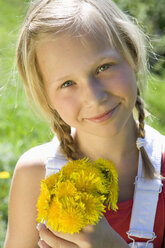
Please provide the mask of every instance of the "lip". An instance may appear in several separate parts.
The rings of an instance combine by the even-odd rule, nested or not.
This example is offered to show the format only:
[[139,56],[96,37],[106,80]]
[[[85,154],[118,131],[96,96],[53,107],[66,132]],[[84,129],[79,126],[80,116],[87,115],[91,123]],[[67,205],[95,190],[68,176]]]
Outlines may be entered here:
[[104,112],[104,113],[94,117],[88,118],[85,119],[96,123],[100,123],[105,121],[111,118],[113,114],[120,104],[121,103],[118,104],[113,108],[108,111]]

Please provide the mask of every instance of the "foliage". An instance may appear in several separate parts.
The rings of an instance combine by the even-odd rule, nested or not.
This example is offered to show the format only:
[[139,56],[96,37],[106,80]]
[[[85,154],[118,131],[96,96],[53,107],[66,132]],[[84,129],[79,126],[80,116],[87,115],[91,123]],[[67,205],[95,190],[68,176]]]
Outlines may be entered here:
[[164,78],[161,78],[154,75],[151,75],[151,76],[148,81],[148,85],[147,89],[145,93],[146,107],[150,114],[150,115],[147,120],[149,124],[158,130],[163,134],[165,135],[165,102],[164,98],[165,86]]
[[151,42],[151,46],[155,49],[153,49],[153,54],[151,54],[150,60],[151,68],[152,72],[162,75],[164,73],[162,69],[165,69],[165,16],[164,12],[165,6],[165,1],[163,0],[159,0],[159,4],[157,0],[134,0],[136,1],[128,0],[115,0],[115,1],[118,5],[123,10],[130,15],[136,18],[139,24],[144,31],[150,38]]

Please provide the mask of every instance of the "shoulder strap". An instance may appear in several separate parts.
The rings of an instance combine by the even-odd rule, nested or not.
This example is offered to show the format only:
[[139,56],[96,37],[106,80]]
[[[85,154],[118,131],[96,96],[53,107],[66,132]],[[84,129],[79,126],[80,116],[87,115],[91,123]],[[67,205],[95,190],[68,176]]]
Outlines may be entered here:
[[[142,166],[141,155],[139,155],[139,163],[138,174],[135,181],[135,187],[133,207],[132,212],[130,225],[130,229],[127,233],[129,238],[133,240],[134,239],[130,237],[135,237],[149,239],[151,242],[156,236],[153,230],[154,224],[157,205],[159,193],[161,192],[162,184],[161,179],[152,179],[154,180],[144,178]],[[164,139],[162,135],[151,127],[146,126],[145,148],[156,170],[160,173],[161,171],[162,144],[164,143],[163,139]]]
[[57,138],[54,138],[51,143],[51,144],[53,148],[49,154],[49,155],[46,160],[45,163],[46,170],[46,174],[45,177],[47,177],[60,171],[62,167],[66,164],[68,160],[65,158],[64,154],[62,154],[60,150],[59,141],[58,142]]

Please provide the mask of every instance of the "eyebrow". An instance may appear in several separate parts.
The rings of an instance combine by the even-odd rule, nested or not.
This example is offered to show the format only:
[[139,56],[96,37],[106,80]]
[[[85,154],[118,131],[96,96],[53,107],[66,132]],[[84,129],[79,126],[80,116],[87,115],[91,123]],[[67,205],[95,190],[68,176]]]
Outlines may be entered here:
[[[96,58],[96,60],[92,65],[92,62],[90,68],[92,68],[96,67],[97,70],[97,66],[98,68],[100,64],[105,60],[111,60],[118,59],[120,58],[118,54],[116,54],[118,53],[114,54],[114,51],[111,51],[109,54],[103,55],[108,52],[106,51],[104,51],[101,55],[100,53],[100,57],[99,55],[97,60]],[[60,82],[64,82],[72,79],[70,78],[73,78],[73,75],[67,74],[69,75],[66,75],[62,77],[60,77],[56,79],[52,82],[46,82],[49,84],[54,84]]]

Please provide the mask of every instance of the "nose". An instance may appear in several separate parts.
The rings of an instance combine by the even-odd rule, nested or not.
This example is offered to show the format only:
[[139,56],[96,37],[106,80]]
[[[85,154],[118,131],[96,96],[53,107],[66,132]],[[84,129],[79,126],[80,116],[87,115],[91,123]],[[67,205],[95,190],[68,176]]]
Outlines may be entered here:
[[83,85],[83,89],[81,93],[81,94],[83,98],[83,102],[89,105],[91,105],[95,104],[100,105],[107,101],[109,95],[106,89],[106,88],[102,82],[96,78],[90,76],[88,80],[87,79]]

